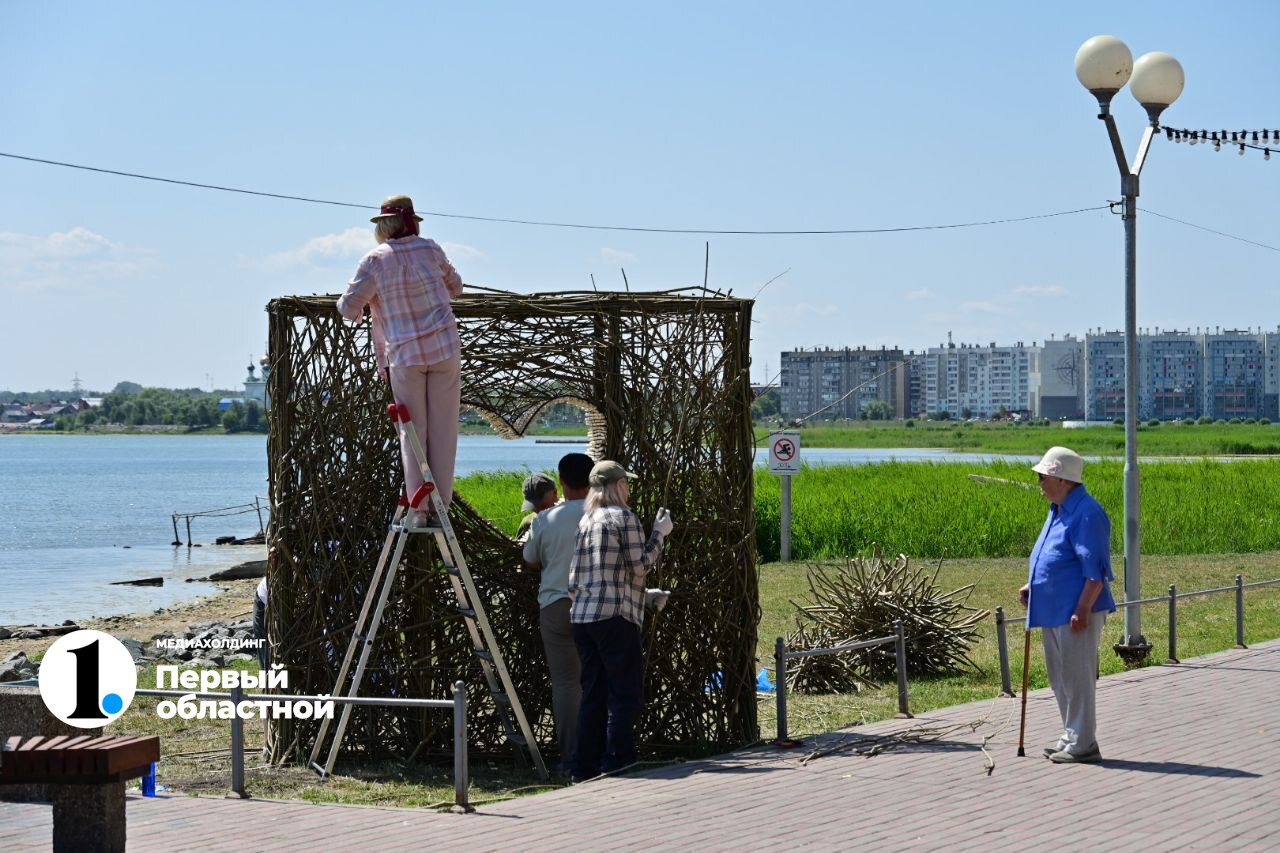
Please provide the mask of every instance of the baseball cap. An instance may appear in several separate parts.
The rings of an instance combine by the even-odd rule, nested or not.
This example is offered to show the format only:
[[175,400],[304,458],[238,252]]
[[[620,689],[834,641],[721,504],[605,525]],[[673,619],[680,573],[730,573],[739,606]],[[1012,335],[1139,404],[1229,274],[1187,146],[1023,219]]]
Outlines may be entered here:
[[604,460],[594,465],[590,474],[589,481],[591,486],[604,486],[624,479],[635,479],[636,475],[630,473],[620,464],[611,460]]
[[553,480],[545,474],[537,473],[531,475],[524,480],[522,488],[524,499],[522,506],[522,512],[528,512],[535,510],[546,494],[555,490],[556,486]]

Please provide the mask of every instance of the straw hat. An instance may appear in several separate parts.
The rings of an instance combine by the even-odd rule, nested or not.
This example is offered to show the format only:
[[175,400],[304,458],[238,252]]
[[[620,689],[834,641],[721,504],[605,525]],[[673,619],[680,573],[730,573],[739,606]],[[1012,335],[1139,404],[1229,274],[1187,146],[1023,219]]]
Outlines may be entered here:
[[382,202],[379,214],[372,217],[370,221],[375,223],[385,219],[395,218],[405,213],[412,215],[419,222],[423,221],[422,217],[416,215],[412,199],[406,195],[394,195],[387,198]]

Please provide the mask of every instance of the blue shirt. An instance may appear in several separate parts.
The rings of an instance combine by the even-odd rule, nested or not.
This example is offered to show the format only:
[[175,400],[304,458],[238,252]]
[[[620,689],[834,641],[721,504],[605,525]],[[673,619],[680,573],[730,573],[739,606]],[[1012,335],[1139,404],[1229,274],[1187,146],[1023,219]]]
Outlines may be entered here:
[[1064,499],[1061,506],[1051,505],[1047,518],[1030,557],[1027,627],[1054,627],[1069,624],[1087,580],[1102,581],[1103,587],[1092,608],[1093,612],[1112,612],[1116,609],[1109,585],[1113,577],[1110,560],[1110,521],[1101,505],[1088,493],[1083,485],[1077,485]]
[[538,601],[539,607],[545,607],[560,599],[569,597],[568,589],[570,564],[575,554],[578,526],[583,514],[584,499],[564,501],[536,515],[533,521],[529,536],[523,548],[523,555],[525,562],[542,564]]

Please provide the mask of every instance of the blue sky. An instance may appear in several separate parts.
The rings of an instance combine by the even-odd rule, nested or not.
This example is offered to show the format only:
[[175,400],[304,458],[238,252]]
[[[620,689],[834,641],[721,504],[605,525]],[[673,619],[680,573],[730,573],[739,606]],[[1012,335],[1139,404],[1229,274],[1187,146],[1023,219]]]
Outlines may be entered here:
[[[1094,104],[1073,75],[1073,53],[1092,34],[1117,34],[1138,54],[1167,49],[1183,63],[1188,86],[1164,119],[1173,127],[1280,127],[1275,65],[1280,5],[1264,2],[877,4],[423,4],[99,3],[0,4],[0,151],[218,184],[371,204],[392,193],[409,192],[423,210],[529,219],[665,227],[787,230],[905,226],[1013,217],[1101,205],[1118,194],[1118,178]],[[266,345],[265,302],[279,294],[339,292],[372,239],[364,212],[152,184],[0,158],[0,294],[10,311],[0,342],[0,389],[66,388],[75,373],[92,389],[122,380],[169,386],[234,386]],[[785,269],[756,305],[753,377],[777,372],[779,350],[805,345],[931,347],[946,339],[1010,342],[1122,325],[1122,231],[1119,219],[1104,211],[1020,224],[930,233],[822,237],[662,235],[564,230],[441,219],[424,222],[470,283],[526,292],[621,286],[621,266],[636,290],[701,283],[705,239],[711,239],[710,282],[745,296]],[[1280,254],[1147,216],[1139,224],[1139,323],[1144,326],[1277,326]],[[1142,207],[1279,246],[1280,159],[1157,143],[1144,173]],[[1115,107],[1131,155],[1143,127],[1141,110],[1125,91]]]

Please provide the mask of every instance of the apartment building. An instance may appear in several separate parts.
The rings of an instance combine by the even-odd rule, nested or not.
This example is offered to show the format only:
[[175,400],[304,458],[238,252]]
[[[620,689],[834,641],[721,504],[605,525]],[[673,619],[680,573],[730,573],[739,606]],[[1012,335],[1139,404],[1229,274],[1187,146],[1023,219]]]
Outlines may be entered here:
[[1034,413],[1035,401],[1031,381],[1032,367],[1038,353],[1038,347],[1019,342],[1012,346],[955,344],[950,342],[945,346],[927,349],[925,360],[925,408],[928,413],[945,412],[954,418],[969,416],[986,418],[994,416],[1001,411]]
[[823,410],[819,417],[825,419],[858,418],[869,403],[878,401],[888,404],[894,418],[906,418],[910,385],[909,372],[902,349],[888,348],[846,347],[785,351],[781,354],[780,399],[783,418],[798,418]]

